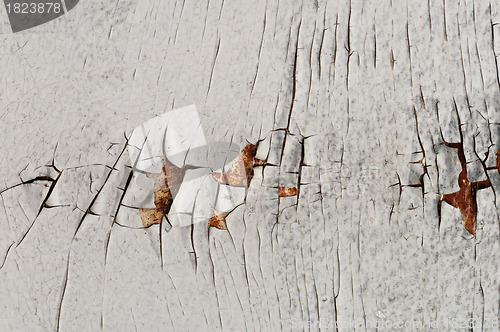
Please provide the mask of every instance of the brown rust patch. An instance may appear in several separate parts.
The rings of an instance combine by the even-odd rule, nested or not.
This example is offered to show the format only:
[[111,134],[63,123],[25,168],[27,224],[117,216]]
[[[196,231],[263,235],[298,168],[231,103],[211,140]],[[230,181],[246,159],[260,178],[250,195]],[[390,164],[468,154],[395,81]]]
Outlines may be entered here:
[[[491,186],[490,180],[486,180],[477,182],[469,182],[466,167],[466,161],[463,149],[463,143],[453,143],[443,142],[446,146],[457,149],[458,156],[462,170],[459,175],[458,182],[460,189],[456,192],[448,194],[440,195],[439,200],[443,200],[452,206],[459,209],[459,210],[462,215],[462,223],[464,228],[471,234],[475,236],[476,230],[477,203],[476,194],[478,190],[487,188]],[[500,175],[500,148],[497,152],[497,168]]]
[[151,173],[147,172],[146,176],[154,180],[154,188],[153,186],[155,208],[151,208],[147,209],[143,208],[139,209],[139,212],[143,226],[148,227],[152,225],[161,223],[163,216],[168,214],[171,208],[174,199],[178,191],[184,177],[186,170],[196,168],[192,166],[186,165],[180,168],[169,162],[166,158],[162,157],[163,162],[162,173]]
[[159,224],[160,223],[162,219],[164,214],[163,209],[159,208],[154,208],[146,209],[141,208],[139,211],[143,227],[148,227],[155,224]]
[[210,216],[209,221],[209,227],[214,227],[223,230],[227,230],[228,228],[227,227],[226,218],[229,213],[230,212],[224,212],[213,210]]
[[298,192],[297,188],[293,188],[279,187],[278,190],[278,196],[281,197],[285,197],[296,196]]
[[212,176],[217,183],[238,187],[248,187],[248,186],[253,175],[253,167],[263,165],[266,163],[263,161],[255,158],[256,146],[250,143],[238,154],[238,155],[231,165],[231,166],[225,174],[214,172],[213,171]]
[[496,154],[497,159],[496,160],[496,165],[499,175],[500,173],[500,149],[499,149]]

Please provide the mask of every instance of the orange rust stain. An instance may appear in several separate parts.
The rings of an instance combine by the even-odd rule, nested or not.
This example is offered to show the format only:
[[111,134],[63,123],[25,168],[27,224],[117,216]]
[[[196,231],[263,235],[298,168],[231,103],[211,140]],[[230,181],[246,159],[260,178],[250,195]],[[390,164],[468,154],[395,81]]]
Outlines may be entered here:
[[278,190],[278,196],[281,197],[288,197],[297,195],[298,191],[297,188],[293,188],[279,187]]
[[[486,180],[477,182],[469,182],[466,169],[466,161],[463,149],[463,143],[449,143],[445,142],[444,144],[449,147],[456,148],[458,151],[458,155],[462,170],[459,175],[458,182],[460,189],[456,192],[448,194],[440,195],[439,199],[443,200],[452,206],[459,209],[459,210],[462,215],[462,223],[464,228],[471,234],[475,236],[476,230],[477,203],[476,194],[478,190],[487,188],[491,186],[490,180]],[[500,175],[500,148],[497,152],[497,168]]]
[[180,168],[169,162],[166,158],[162,158],[163,162],[162,173],[146,173],[146,176],[154,180],[154,185],[153,187],[155,208],[143,208],[139,209],[139,212],[143,226],[148,227],[152,225],[161,223],[163,216],[168,214],[172,205],[174,198],[178,191],[184,177],[186,170],[194,167],[187,165]]
[[486,188],[490,186],[489,180],[471,183],[468,181],[466,173],[461,172],[459,176],[459,182],[460,190],[454,193],[441,195],[440,198],[452,206],[459,209],[462,215],[462,222],[463,226],[470,234],[475,235],[477,208],[476,194],[477,190]]
[[210,216],[209,221],[209,227],[215,227],[222,230],[227,230],[228,228],[227,227],[226,218],[229,213],[228,212],[224,212],[213,210]]
[[146,209],[140,208],[139,211],[143,227],[148,227],[154,224],[159,224],[161,221],[164,214],[163,210],[160,208],[154,208]]
[[250,143],[238,154],[238,155],[231,165],[231,166],[225,174],[214,172],[212,174],[212,178],[219,183],[237,187],[247,187],[253,175],[253,170],[254,166],[264,165],[266,163],[263,161],[255,158],[256,146]]

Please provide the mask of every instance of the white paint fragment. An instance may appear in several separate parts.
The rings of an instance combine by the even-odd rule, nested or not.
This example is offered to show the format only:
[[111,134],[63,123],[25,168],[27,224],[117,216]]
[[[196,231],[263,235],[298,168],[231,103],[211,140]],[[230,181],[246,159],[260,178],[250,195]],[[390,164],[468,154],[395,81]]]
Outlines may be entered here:
[[189,153],[190,149],[206,146],[206,141],[196,107],[195,105],[191,105],[171,111],[147,121],[133,130],[133,132],[129,140],[129,152],[131,164],[136,170],[155,172],[160,172],[162,164],[161,156],[166,156],[168,160],[176,166],[181,167],[187,163],[192,163],[193,165],[204,164],[204,160],[201,160],[201,154]]

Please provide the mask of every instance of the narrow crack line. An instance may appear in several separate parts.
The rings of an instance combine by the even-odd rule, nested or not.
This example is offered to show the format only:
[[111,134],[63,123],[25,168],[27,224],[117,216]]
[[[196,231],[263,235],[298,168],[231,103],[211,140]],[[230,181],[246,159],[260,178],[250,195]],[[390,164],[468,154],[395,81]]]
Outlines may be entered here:
[[4,257],[2,264],[0,266],[0,271],[3,268],[7,260],[7,257],[11,249],[15,243],[14,240],[9,246],[7,249],[5,254]]
[[25,181],[21,179],[22,182],[0,190],[0,194],[1,194],[9,190],[16,188],[16,187],[28,184],[32,184],[36,182],[53,182],[57,180],[49,176],[38,176],[34,178],[29,180],[27,180]]
[[321,321],[320,314],[320,302],[319,295],[317,289],[316,283],[315,282],[313,278],[314,283],[313,284],[313,289],[315,294],[316,304],[316,314],[317,314],[316,318],[319,323]]
[[[470,102],[467,89],[467,77],[465,67],[465,60],[463,55],[463,51],[461,45],[459,45],[459,49],[461,58],[461,63],[463,75],[463,91],[465,95],[465,99],[467,107],[467,109],[469,112],[470,117],[472,120],[472,114]],[[459,18],[457,14],[457,18],[458,34],[459,40],[461,40],[460,25]],[[468,46],[467,48],[467,53],[469,61],[470,63],[470,52]],[[467,42],[468,44],[468,39]]]
[[[332,78],[333,78],[332,83],[332,87],[335,86],[335,65],[337,61],[336,59],[337,53],[338,44],[337,37],[338,30],[339,24],[339,16],[338,11],[336,15],[335,30],[334,34],[333,57],[332,66],[330,66],[330,68],[329,72]],[[331,69],[333,66],[333,74],[331,73]],[[329,98],[329,102],[330,104],[330,100]]]
[[[337,244],[336,256],[338,264],[336,273],[337,271],[339,285],[338,290],[336,295],[335,292],[335,280],[333,280],[334,283],[332,288],[333,294],[334,314],[335,324],[335,328],[336,332],[338,332],[338,325],[339,327],[338,320],[338,312],[337,297],[339,296],[340,292],[340,285],[341,281],[340,274],[340,263],[339,246],[339,242]],[[337,230],[337,238],[340,242],[339,232]]]
[[[210,248],[210,243],[209,241],[208,246],[209,247],[208,254],[209,258],[212,269],[211,270],[212,272],[213,284],[216,296],[217,302],[217,306],[219,309],[221,305],[218,292],[217,293],[217,288],[215,272],[215,265],[213,260],[212,255]],[[221,326],[222,329],[223,327],[222,315],[220,310],[218,310],[218,314],[219,322]]]
[[409,64],[410,80],[410,84],[413,95],[413,74],[412,65],[411,46],[409,30],[409,14],[408,1],[406,1],[406,9],[407,13],[406,18],[406,32],[407,42],[408,56]]
[[153,224],[146,226],[142,226],[137,227],[124,225],[116,221],[113,223],[113,227],[115,225],[121,228],[129,229],[134,230],[144,230],[152,228],[152,226],[157,225],[159,224]]
[[[439,198],[440,196],[440,176],[438,164],[437,152],[435,148],[436,144],[435,145],[434,140],[431,135],[432,150],[433,148],[434,156],[434,164],[436,165],[436,169],[437,175],[436,173],[437,181],[436,185],[437,187],[437,193]],[[442,201],[438,198],[438,212],[437,210],[438,216],[438,234],[440,233],[440,228],[442,219],[441,210]],[[439,124],[439,116],[438,119],[438,124],[441,131],[441,128]],[[438,241],[440,241],[440,239],[439,234],[438,237]],[[437,108],[437,102],[436,104],[436,110]]]
[[[280,298],[277,287],[276,276],[276,271],[274,261],[275,263],[275,255],[274,257],[275,250],[273,241],[273,237],[277,244],[277,249],[279,252],[278,235],[277,237],[278,231],[274,232],[274,230],[278,222],[278,215],[276,215],[276,221],[271,230],[271,240],[270,238],[271,246],[272,258],[273,262],[272,266],[274,285],[274,290],[276,294],[276,298],[278,303],[278,311],[280,319],[279,321],[281,330],[283,330],[283,322],[282,315],[281,311]],[[278,204],[279,206],[279,202],[278,200]]]
[[[259,258],[257,262],[258,263],[257,265],[259,269],[260,275],[255,275],[258,273],[252,273],[252,274],[257,285],[259,290],[259,296],[262,297],[262,293],[261,290],[264,289],[264,293],[266,293],[265,288],[262,284],[259,283],[259,280],[262,280],[263,283],[264,281],[264,274],[262,270],[261,257],[262,257],[261,253],[262,241],[262,237],[261,235],[258,227],[256,227],[257,237],[257,246],[256,244],[257,251],[257,255]],[[258,281],[257,279],[258,277],[259,279]]]
[[35,219],[39,216],[43,208],[47,207],[46,201],[47,202],[55,187],[63,172],[62,170],[54,180],[53,180],[45,197],[40,207],[36,217]]
[[28,228],[23,234],[19,240],[15,248],[19,247],[26,237],[34,225],[37,220],[43,209],[44,208],[50,208],[55,206],[47,206],[47,204],[46,203],[53,191],[59,179],[62,174],[62,170],[54,181],[53,180],[49,189],[44,199],[41,204],[37,214],[32,222]]
[[304,248],[303,250],[303,247],[305,246],[301,246],[300,254],[301,256],[302,269],[304,270],[302,274],[302,278],[304,283],[305,295],[305,299],[306,299],[305,303],[306,307],[302,309],[306,310],[307,317],[307,321],[312,321],[312,316],[311,318],[309,308],[311,308],[309,301],[309,293],[307,285],[307,279],[305,271]]
[[163,247],[162,235],[163,231],[163,220],[165,220],[171,225],[170,221],[168,219],[167,215],[163,215],[160,222],[159,226],[158,237],[159,242],[160,260],[160,266],[163,274],[164,268]]
[[[463,139],[462,126],[462,122],[460,116],[458,106],[455,98],[453,95],[453,100],[454,108],[457,118],[458,124],[458,128],[460,139],[460,143],[462,146],[462,156],[463,154]],[[465,161],[465,157],[463,157],[464,162]]]
[[[374,44],[373,61],[373,65],[376,70],[377,66],[377,36],[376,23],[374,23],[373,26],[374,34],[373,32]],[[374,20],[376,20],[376,8],[375,11],[374,16]]]
[[259,65],[261,57],[262,51],[262,47],[264,42],[264,38],[266,30],[267,18],[267,6],[268,4],[266,0],[266,4],[264,12],[263,24],[263,28],[262,37],[260,42],[258,55],[257,62],[257,66],[253,81],[252,83],[250,95],[252,95],[254,90],[258,75],[259,71]]
[[[304,321],[304,313],[305,309],[301,298],[299,283],[299,277],[297,265],[297,258],[294,254],[294,262],[293,266],[295,275],[295,284],[298,295],[299,295],[298,298],[300,308],[301,320]],[[306,301],[307,299],[307,293],[306,295]]]
[[133,177],[133,172],[131,169],[130,172],[127,178],[127,180],[123,189],[120,188],[118,188],[122,190],[122,193],[119,200],[117,207],[113,216],[112,225],[116,222],[116,219],[118,215],[119,211],[125,196],[127,190],[130,184]]
[[485,323],[485,311],[484,296],[484,292],[482,284],[482,280],[481,275],[482,277],[481,269],[480,271],[479,284],[480,292],[483,304],[483,307],[481,311],[482,313],[481,317],[482,321],[482,326],[484,329]]
[[328,29],[325,28],[326,24],[326,9],[325,7],[323,18],[323,23],[322,30],[321,39],[319,47],[317,59],[318,63],[318,81],[322,82],[321,81],[321,75],[322,69],[321,62],[321,58],[323,47],[325,37],[325,33]]
[[[229,274],[234,285],[236,285],[237,284],[233,274],[233,272],[228,262],[229,262],[223,246],[223,243],[219,240],[220,245],[221,247],[222,255],[224,256],[224,260],[229,271]],[[244,317],[244,322],[246,322],[247,321],[243,304],[240,297],[238,290],[236,290],[236,297],[240,306],[242,312]],[[269,318],[270,320],[270,316],[269,314]]]
[[104,263],[103,280],[103,284],[101,301],[100,316],[100,324],[101,330],[103,330],[104,324],[104,299],[106,283],[106,270],[108,257],[110,240],[111,235],[112,231],[112,226],[107,233],[106,236],[104,248]]
[[309,61],[309,67],[310,71],[308,85],[307,99],[305,104],[308,106],[310,101],[312,85],[313,71],[313,67],[312,63],[313,59],[313,50],[315,45],[317,26],[317,20],[315,20],[315,24],[311,38],[311,44],[309,50],[309,57],[308,55]]
[[[301,18],[298,25],[297,30],[297,38],[295,48],[292,77],[292,91],[291,100],[288,117],[286,129],[287,133],[289,131],[293,110],[294,105],[296,96],[297,84],[297,70],[298,52],[299,48],[300,32],[302,22],[302,18]],[[286,133],[285,136],[286,138]]]
[[[421,187],[422,201],[422,209],[424,213],[424,209],[425,191],[424,180],[424,176],[428,175],[426,176],[429,178],[427,169],[426,156],[425,150],[419,133],[419,126],[417,112],[415,107],[413,107],[413,111],[415,119],[416,132],[418,141],[421,149],[422,157],[421,164],[422,162],[423,169],[423,173],[420,175],[419,180],[419,184],[415,186]],[[412,186],[414,185],[410,185],[408,186]]]
[[[361,243],[360,238],[361,240],[361,214],[360,212],[358,221],[357,240],[358,260],[358,272],[361,276]],[[363,288],[361,282],[359,286],[360,292],[360,297],[364,323],[366,328],[367,324],[366,315],[366,311],[364,303],[363,292]]]
[[[478,259],[477,250],[478,243],[476,242],[474,245],[474,262],[476,266],[473,270],[473,289],[475,290],[476,288],[476,282],[477,284],[476,275],[477,265],[479,265]],[[475,291],[470,295],[472,295],[472,308],[470,311],[470,322],[474,322],[474,314],[475,302],[476,292]],[[475,328],[471,328],[471,331],[475,330],[473,329]]]
[[214,73],[216,63],[220,48],[221,40],[220,36],[218,36],[218,40],[217,44],[216,51],[213,62],[212,63],[212,67],[209,82],[206,95],[206,97],[207,99],[210,91]]
[[18,184],[7,187],[1,190],[0,189],[0,194],[4,194],[3,193],[15,188],[19,186],[21,186],[25,183],[18,183]]
[[348,14],[347,27],[347,32],[346,43],[345,47],[347,52],[346,73],[346,86],[347,104],[346,108],[347,114],[347,119],[346,138],[349,134],[350,122],[350,97],[349,92],[350,62],[353,52],[351,49],[351,27],[352,5],[352,0],[349,0]]
[[194,256],[194,264],[195,262],[194,271],[196,275],[198,271],[198,258],[195,247],[194,234],[194,212],[196,204],[196,200],[195,199],[195,204],[193,204],[192,213],[192,221],[190,227],[190,237],[191,245],[193,252],[192,252]]
[[[353,302],[355,298],[354,291],[355,286],[354,282],[353,265],[354,265],[352,261],[352,242],[349,242],[349,248],[348,252],[349,252],[348,258],[349,262],[350,282],[351,280],[350,287],[351,290],[350,295]],[[356,312],[354,306],[353,306],[349,309],[351,309],[352,321],[354,321],[356,317],[355,316]],[[352,210],[351,213],[351,217],[350,215],[351,221],[351,230],[352,228]]]
[[61,318],[62,306],[67,287],[69,272],[69,268],[70,260],[71,248],[68,253],[67,261],[66,266],[66,270],[63,285],[61,296],[60,300],[58,304],[57,314],[56,327],[56,331],[60,331],[60,322]]
[[[242,251],[243,264],[244,274],[247,286],[247,294],[249,299],[251,299],[251,290],[250,286],[249,277],[248,263],[246,257],[247,255],[245,251],[245,239],[244,237],[242,243],[241,247]],[[242,218],[245,229],[245,234],[246,232],[246,225],[245,216],[244,213]],[[250,308],[250,312],[252,313],[252,308]],[[253,319],[253,314],[252,316],[252,321]]]
[[77,226],[75,232],[73,236],[73,241],[76,236],[84,220],[87,216],[87,215],[92,214],[91,209],[93,205],[96,201],[102,191],[110,178],[112,173],[119,161],[128,146],[128,138],[126,138],[126,144],[124,144],[124,147],[114,163],[111,170],[108,173],[103,183],[97,191],[84,213]]
[[[137,332],[138,332],[137,324],[133,310],[133,309],[131,305],[129,306],[131,314],[133,319],[135,330]],[[103,326],[100,327],[103,328]]]
[[490,20],[491,40],[492,44],[491,49],[492,49],[493,57],[495,63],[497,83],[498,88],[500,89],[500,74],[498,64],[497,55],[495,52],[495,39],[494,26],[498,24],[499,23],[493,23],[492,19],[491,4],[490,2],[489,7]]
[[[285,260],[283,263],[285,267],[285,284],[287,285],[286,290],[287,288],[288,302],[288,307],[291,308],[292,308],[292,297],[290,291],[290,287],[287,286],[290,284],[289,277],[288,269],[288,265]],[[282,259],[283,261],[283,258]]]
[[301,158],[300,158],[298,174],[297,181],[297,193],[296,198],[297,196],[296,209],[296,213],[298,213],[299,200],[301,191],[302,168],[304,166],[305,148],[304,139],[304,137],[300,143],[299,141],[301,148]]
[[446,10],[446,0],[443,0],[443,19],[444,33],[445,41],[448,41],[447,27]]
[[[316,297],[316,308],[318,323],[320,320],[320,304],[319,295],[317,290],[315,270],[314,259],[311,259],[311,272],[314,292]],[[308,229],[309,231],[309,253],[311,258],[315,257],[314,256],[312,245],[313,241],[312,226],[311,217],[311,213],[308,213],[309,217]],[[321,195],[319,199],[313,202],[308,202],[307,207],[308,205],[308,211],[312,203],[319,201],[321,205],[321,211],[323,212],[321,192],[321,187],[319,184],[319,192],[316,194]],[[324,217],[323,219],[323,226],[324,224]],[[327,265],[326,267],[327,271],[328,269]]]

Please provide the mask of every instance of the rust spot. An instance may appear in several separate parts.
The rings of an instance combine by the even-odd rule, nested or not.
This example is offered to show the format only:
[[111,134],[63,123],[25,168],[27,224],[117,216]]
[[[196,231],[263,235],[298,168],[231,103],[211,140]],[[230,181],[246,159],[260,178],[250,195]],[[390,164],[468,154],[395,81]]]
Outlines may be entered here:
[[297,195],[298,192],[297,188],[291,188],[279,187],[278,190],[278,196],[281,197],[288,197]]
[[210,216],[209,221],[209,227],[215,227],[222,230],[227,230],[228,228],[227,227],[226,218],[229,213],[230,212],[224,212],[213,210]]
[[212,172],[212,178],[219,183],[237,187],[248,187],[250,181],[253,175],[253,170],[254,166],[264,165],[266,163],[263,161],[255,158],[256,146],[250,143],[238,154],[238,155],[229,168],[225,174],[223,174],[216,172]]
[[154,188],[153,186],[155,208],[151,208],[147,209],[143,208],[139,209],[139,212],[143,226],[148,227],[152,225],[161,223],[163,216],[168,214],[172,205],[174,199],[178,191],[184,177],[186,170],[196,168],[192,166],[186,165],[180,168],[169,162],[166,158],[162,157],[163,161],[162,173],[151,173],[147,172],[146,176],[154,180]]
[[148,227],[154,224],[159,224],[161,221],[164,214],[163,209],[159,208],[144,209],[142,207],[139,211],[143,227]]
[[[463,149],[463,143],[453,143],[443,142],[446,146],[457,149],[458,156],[462,170],[459,175],[458,179],[459,191],[448,194],[440,195],[439,199],[443,200],[452,206],[459,209],[459,210],[462,215],[462,223],[464,228],[471,234],[475,236],[476,230],[476,225],[477,205],[476,194],[478,190],[487,188],[491,186],[490,180],[486,180],[477,182],[469,182],[466,169],[466,161]],[[500,174],[500,148],[497,152],[497,168]]]

